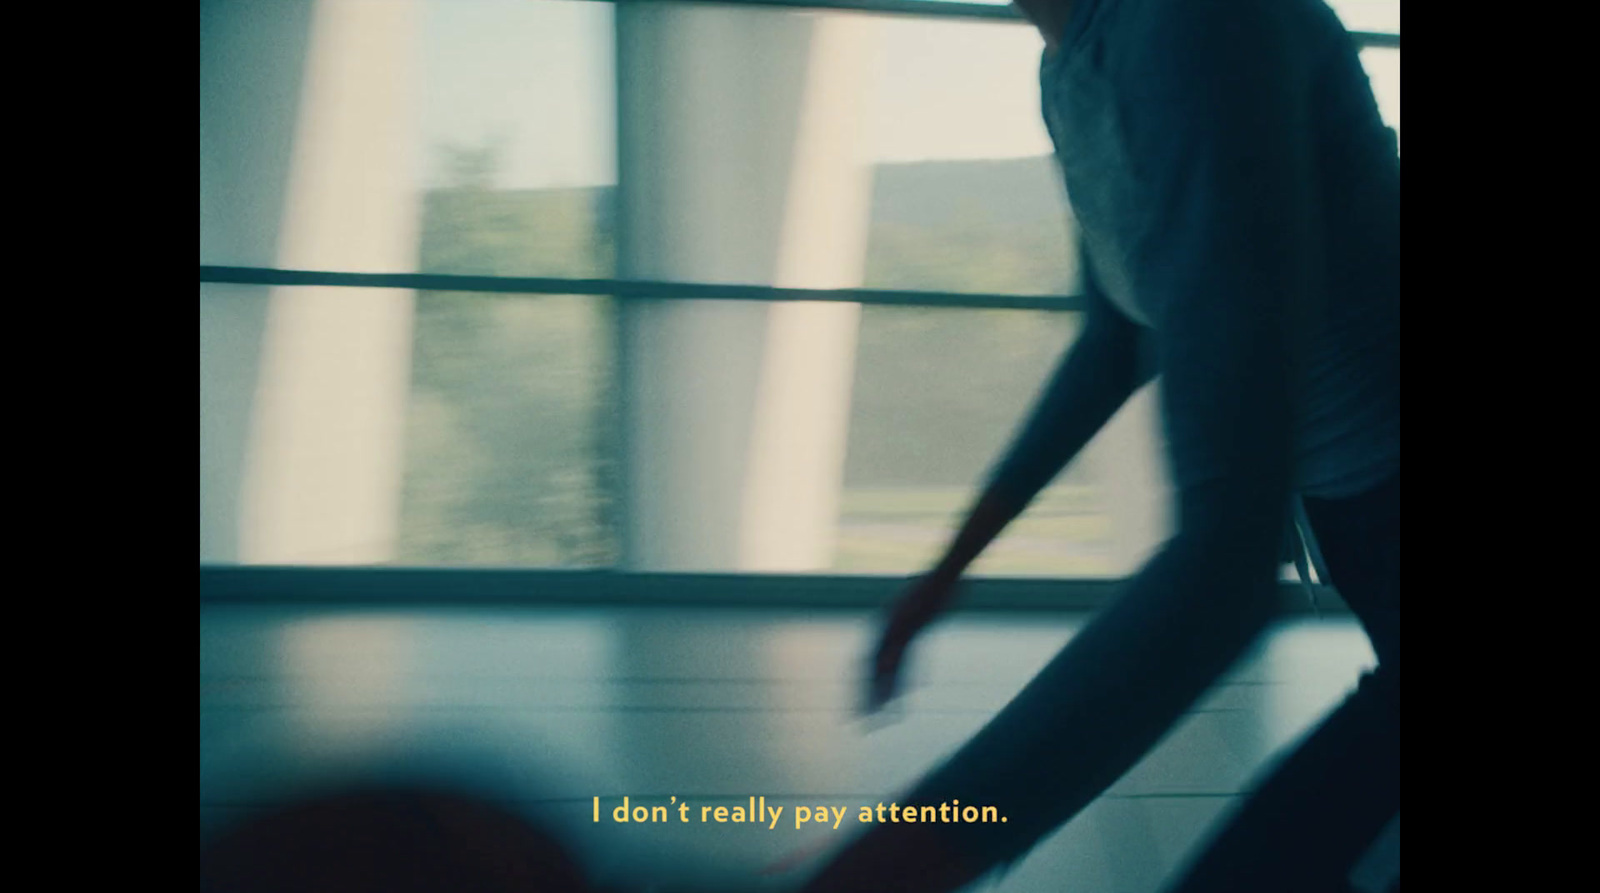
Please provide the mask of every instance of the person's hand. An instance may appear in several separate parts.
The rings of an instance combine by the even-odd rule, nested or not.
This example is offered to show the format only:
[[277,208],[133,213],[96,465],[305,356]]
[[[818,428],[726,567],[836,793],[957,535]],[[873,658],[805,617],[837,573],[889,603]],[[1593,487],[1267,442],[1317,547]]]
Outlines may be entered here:
[[958,579],[955,575],[937,572],[914,579],[906,588],[893,605],[872,657],[865,712],[876,712],[897,695],[905,656],[912,640],[944,610],[953,595]]

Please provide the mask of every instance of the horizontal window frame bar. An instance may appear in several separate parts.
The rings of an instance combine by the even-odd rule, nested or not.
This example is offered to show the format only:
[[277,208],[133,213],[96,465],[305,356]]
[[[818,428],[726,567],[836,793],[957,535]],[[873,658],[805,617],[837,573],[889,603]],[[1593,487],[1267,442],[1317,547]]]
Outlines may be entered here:
[[545,295],[579,295],[608,296],[626,300],[732,300],[774,302],[826,302],[884,306],[1032,310],[1065,312],[1082,311],[1087,306],[1083,296],[1021,295],[874,289],[808,289],[739,284],[719,284],[606,279],[588,279],[411,273],[365,273],[200,265],[200,283],[296,287],[380,288],[440,292]]
[[[786,8],[804,10],[840,11],[904,15],[927,18],[962,19],[1014,22],[1027,22],[1026,18],[1011,4],[993,4],[954,2],[938,2],[934,0],[593,0],[593,2],[636,2],[675,3],[682,5],[721,5]],[[1352,31],[1351,36],[1360,47],[1400,48],[1399,33]]]
[[595,2],[673,4],[683,6],[726,6],[769,7],[802,11],[851,12],[902,15],[925,18],[968,19],[1014,22],[1026,22],[1026,18],[1010,4],[994,4],[967,2],[939,2],[935,0],[595,0]]
[[[858,611],[883,609],[905,585],[905,577],[888,575],[708,573],[647,573],[612,570],[579,570],[411,567],[316,567],[200,565],[200,606],[276,606],[402,608],[484,607],[673,607]],[[974,577],[964,581],[959,607],[962,612],[1093,612],[1113,602],[1124,581],[1115,579]],[[1283,613],[1342,615],[1350,612],[1330,586],[1313,586],[1318,604],[1312,605],[1303,584],[1285,581],[1279,585]]]

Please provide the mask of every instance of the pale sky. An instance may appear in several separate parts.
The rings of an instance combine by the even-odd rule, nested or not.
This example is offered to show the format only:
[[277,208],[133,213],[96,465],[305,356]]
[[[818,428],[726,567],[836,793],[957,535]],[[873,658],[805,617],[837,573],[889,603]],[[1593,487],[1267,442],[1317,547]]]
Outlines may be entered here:
[[[431,183],[439,161],[434,147],[443,142],[472,144],[497,135],[509,144],[508,169],[499,185],[515,189],[615,183],[612,4],[574,0],[427,0],[423,31],[420,179]],[[872,67],[864,155],[875,161],[1025,157],[1052,151],[1040,118],[1037,76],[1042,40],[1028,25],[888,16],[877,19],[876,58]],[[1332,4],[1352,30],[1399,32],[1399,0],[1333,0]],[[1363,55],[1386,120],[1399,125],[1399,52],[1370,50]]]

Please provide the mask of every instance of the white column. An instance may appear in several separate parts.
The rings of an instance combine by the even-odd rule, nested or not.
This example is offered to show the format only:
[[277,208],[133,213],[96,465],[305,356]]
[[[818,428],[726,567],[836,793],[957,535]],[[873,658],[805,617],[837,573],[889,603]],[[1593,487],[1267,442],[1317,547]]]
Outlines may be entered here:
[[[619,94],[620,274],[632,278],[834,288],[859,284],[863,273],[870,178],[859,135],[871,23],[858,17],[668,4],[617,5]],[[772,305],[756,302],[673,302],[625,306],[622,319],[623,383],[628,445],[626,558],[635,569],[712,570],[805,570],[831,565],[859,308],[851,305]]]
[[[268,312],[243,497],[239,559],[247,563],[372,563],[392,558],[397,536],[413,308],[411,293],[382,289],[274,288]],[[278,267],[390,273],[415,269],[420,209],[408,154],[413,144],[412,112],[417,8],[413,0],[319,0],[314,7],[276,256]]]
[[[203,264],[271,267],[275,262],[313,6],[312,0],[285,0],[271,4],[203,0],[200,10],[200,259]],[[200,561],[229,564],[239,559],[241,497],[270,291],[266,286],[202,285],[200,291]]]
[[[769,310],[767,348],[758,389],[751,456],[746,475],[741,562],[745,568],[767,571],[813,570],[831,567],[837,538],[837,524],[860,313],[859,305],[819,303],[776,304]],[[874,35],[871,22],[852,17],[819,18],[814,25],[794,162],[791,169],[775,281],[781,287],[836,288],[860,286],[864,273],[870,211],[871,170],[863,156],[863,104]]]
[[[859,285],[864,271],[870,176],[859,134],[871,25],[859,17],[731,7],[622,2],[617,5],[619,96],[619,275],[632,278],[826,288]],[[625,561],[634,570],[791,571],[826,569],[832,562],[859,309],[853,305],[674,301],[625,303],[621,312],[621,369],[626,432]],[[758,721],[739,723],[734,742],[723,725],[662,723],[631,712],[619,718],[620,740],[633,750],[620,760],[642,780],[678,771],[663,753],[740,753],[741,771],[781,790],[820,790],[847,765],[843,752],[770,744],[794,738],[781,710]],[[699,665],[712,653],[720,667],[750,667],[751,674],[793,673],[800,648],[745,636],[709,647],[653,618],[626,619],[619,628],[620,676],[642,677],[679,663]],[[712,835],[684,853],[685,859],[726,859],[725,845]]]

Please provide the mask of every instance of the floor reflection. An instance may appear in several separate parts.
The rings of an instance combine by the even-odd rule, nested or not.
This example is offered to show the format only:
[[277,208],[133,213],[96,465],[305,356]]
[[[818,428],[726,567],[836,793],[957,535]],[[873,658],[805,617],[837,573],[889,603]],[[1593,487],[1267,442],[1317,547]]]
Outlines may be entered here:
[[[201,833],[275,802],[357,778],[435,783],[508,805],[561,832],[602,879],[783,890],[853,831],[810,823],[797,831],[788,821],[797,806],[871,805],[892,797],[972,734],[1071,638],[1078,619],[958,618],[936,629],[913,657],[910,691],[890,722],[866,723],[853,713],[871,630],[869,616],[719,611],[308,611],[207,608],[201,616]],[[1074,887],[1128,893],[1153,890],[1279,748],[1295,739],[1351,688],[1372,654],[1353,623],[1335,619],[1291,622],[1274,631],[1134,772],[1006,876],[997,889],[1025,891]],[[699,806],[743,806],[751,796],[784,813],[779,826],[699,821]],[[624,795],[636,806],[691,804],[693,820],[618,824],[609,815]],[[761,875],[761,869],[795,852],[806,854],[787,876]],[[595,796],[609,807],[599,823],[593,821]]]

